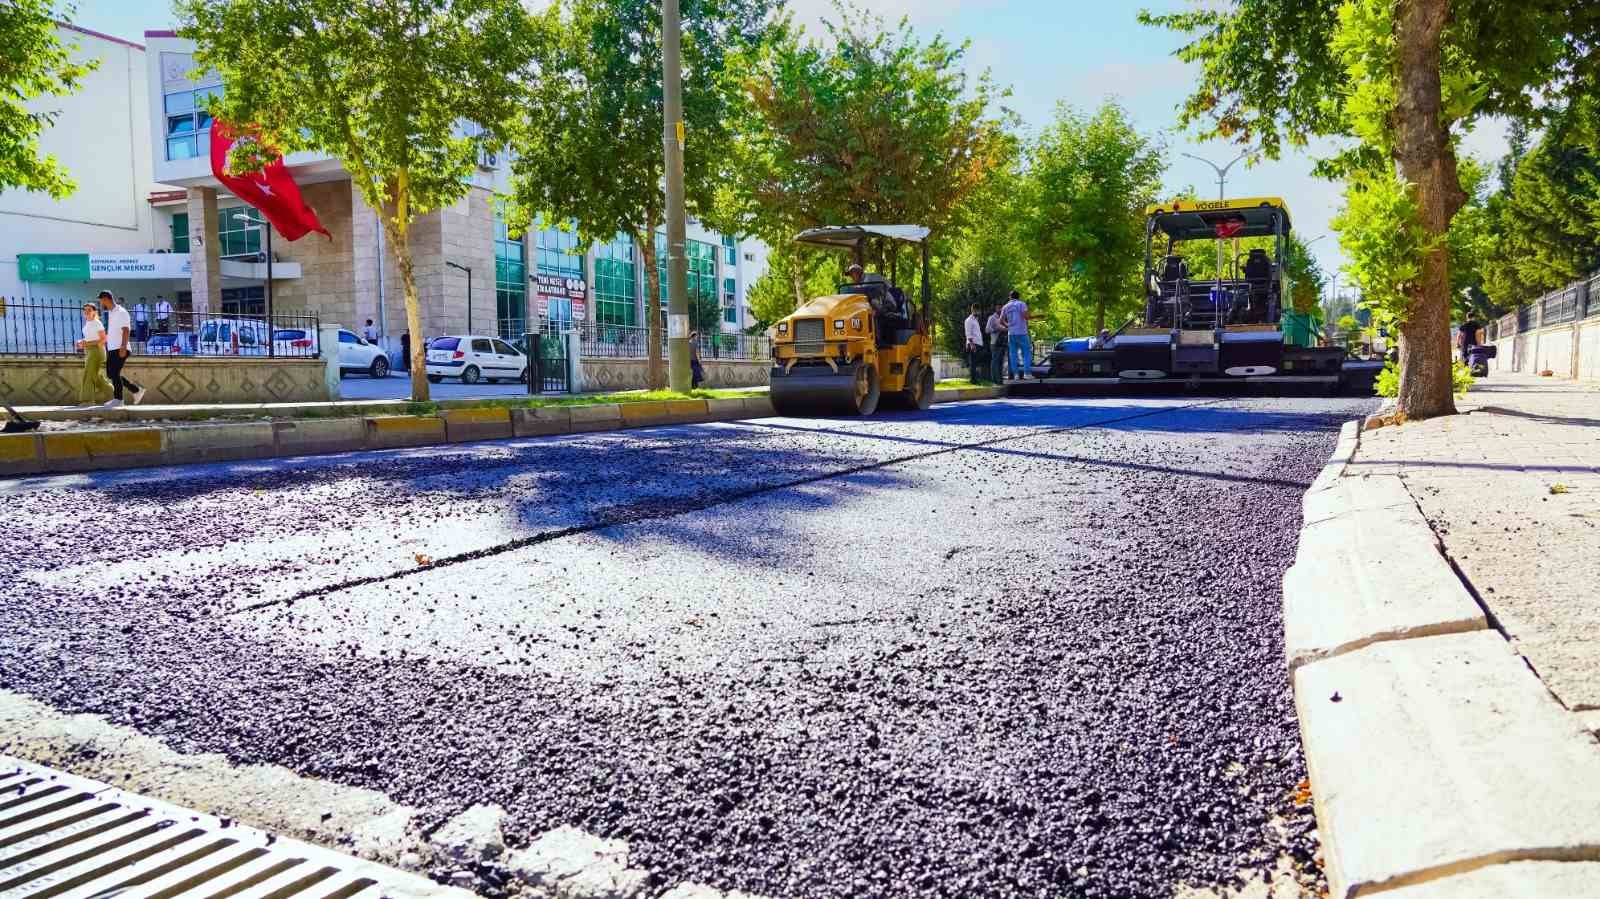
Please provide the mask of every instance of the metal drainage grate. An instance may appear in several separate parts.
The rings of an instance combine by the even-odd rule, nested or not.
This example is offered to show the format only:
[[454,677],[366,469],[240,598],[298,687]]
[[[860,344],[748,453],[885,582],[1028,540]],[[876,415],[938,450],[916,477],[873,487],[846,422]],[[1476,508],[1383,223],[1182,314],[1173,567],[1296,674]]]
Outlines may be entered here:
[[0,755],[0,899],[225,899],[331,899],[468,895],[414,875],[131,794],[100,783]]

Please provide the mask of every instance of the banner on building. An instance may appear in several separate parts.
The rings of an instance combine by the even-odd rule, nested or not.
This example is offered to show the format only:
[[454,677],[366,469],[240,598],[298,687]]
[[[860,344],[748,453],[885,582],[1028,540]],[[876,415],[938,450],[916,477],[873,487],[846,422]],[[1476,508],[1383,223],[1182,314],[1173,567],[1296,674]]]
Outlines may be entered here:
[[109,254],[17,254],[20,280],[36,283],[52,283],[97,280],[133,280],[138,279],[185,280],[190,277],[190,256],[184,253]]
[[552,300],[571,305],[571,321],[586,321],[587,291],[587,283],[583,278],[540,273],[533,276],[537,315],[542,318],[550,317],[550,304]]

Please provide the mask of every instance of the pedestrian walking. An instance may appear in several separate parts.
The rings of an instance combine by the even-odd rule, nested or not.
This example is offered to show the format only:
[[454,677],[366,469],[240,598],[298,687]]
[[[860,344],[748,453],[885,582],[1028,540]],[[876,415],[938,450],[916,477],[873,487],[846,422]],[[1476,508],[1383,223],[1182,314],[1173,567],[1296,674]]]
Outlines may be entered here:
[[367,319],[363,331],[363,338],[369,343],[376,343],[378,334],[377,330],[372,319]]
[[132,327],[130,314],[124,306],[116,302],[109,291],[101,291],[98,296],[99,305],[105,316],[105,363],[106,375],[111,384],[113,396],[105,405],[114,407],[122,406],[124,389],[130,393],[129,399],[136,405],[144,400],[145,393],[144,389],[121,375],[130,351],[129,347]]
[[144,343],[148,341],[149,327],[149,309],[145,298],[141,297],[132,310],[134,325],[134,341]]
[[157,333],[170,333],[172,312],[172,306],[164,296],[158,295],[155,305],[155,318]]
[[400,370],[409,372],[411,361],[411,341],[409,331],[404,331],[400,337],[401,349],[400,365],[398,366]]
[[85,303],[82,308],[84,320],[83,337],[76,342],[76,347],[84,352],[84,361],[78,396],[81,405],[96,405],[102,403],[112,395],[112,387],[104,373],[106,362],[106,330],[99,316],[99,307],[94,303]]
[[1016,380],[1025,380],[1033,365],[1032,350],[1028,329],[1031,316],[1027,305],[1021,300],[1018,291],[1012,290],[1008,301],[1002,308],[1001,313],[1006,325],[1008,337],[1008,354],[1012,378]]
[[692,375],[692,389],[698,389],[700,385],[705,379],[704,371],[701,356],[698,332],[691,332],[689,339],[691,369]]
[[982,379],[979,370],[980,355],[984,346],[984,337],[982,327],[979,318],[979,308],[978,304],[971,304],[970,313],[964,322],[965,336],[965,347],[969,365],[969,379],[974,383],[980,383]]
[[988,337],[990,372],[991,380],[997,384],[1005,381],[1006,369],[1007,331],[999,307],[994,307],[987,321],[986,330]]

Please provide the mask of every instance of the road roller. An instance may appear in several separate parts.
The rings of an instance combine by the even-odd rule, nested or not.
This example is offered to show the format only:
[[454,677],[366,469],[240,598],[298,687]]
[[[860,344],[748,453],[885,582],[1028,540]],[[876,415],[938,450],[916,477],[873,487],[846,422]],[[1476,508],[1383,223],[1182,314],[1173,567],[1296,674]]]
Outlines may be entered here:
[[[852,253],[851,279],[832,294],[811,299],[775,325],[772,332],[771,402],[779,415],[871,415],[881,406],[926,410],[932,403],[936,382],[932,366],[931,299],[928,228],[916,225],[850,225],[812,228],[797,234],[795,242]],[[904,242],[918,246],[921,270],[919,303],[913,305],[895,281],[893,263],[889,277],[864,269],[868,248],[874,242]]]

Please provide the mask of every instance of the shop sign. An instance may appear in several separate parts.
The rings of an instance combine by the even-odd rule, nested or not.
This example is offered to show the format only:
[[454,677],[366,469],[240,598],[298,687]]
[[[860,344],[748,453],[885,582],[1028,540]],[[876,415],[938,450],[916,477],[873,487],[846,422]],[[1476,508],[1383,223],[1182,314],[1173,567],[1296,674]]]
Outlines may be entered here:
[[17,258],[19,276],[22,281],[37,283],[88,281],[91,276],[89,254],[48,254],[18,253]]
[[587,282],[582,278],[551,274],[540,273],[533,276],[536,301],[536,313],[540,318],[548,316],[548,300],[553,299],[570,301],[573,321],[586,321]]
[[88,258],[92,279],[188,279],[191,273],[189,253],[157,253],[153,254],[90,254]]

